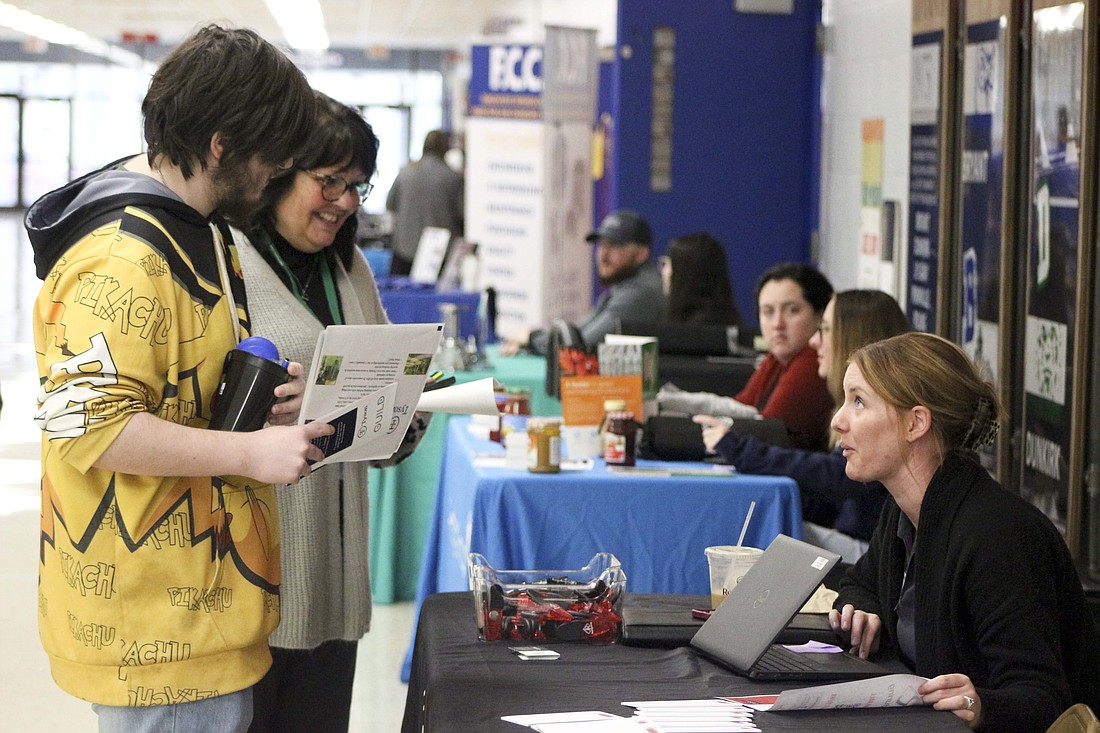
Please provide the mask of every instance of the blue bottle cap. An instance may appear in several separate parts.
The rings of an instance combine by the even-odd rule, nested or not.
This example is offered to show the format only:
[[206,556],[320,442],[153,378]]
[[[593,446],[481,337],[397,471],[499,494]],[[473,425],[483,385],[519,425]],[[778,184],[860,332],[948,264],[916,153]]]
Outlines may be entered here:
[[279,363],[280,361],[278,349],[271,341],[263,337],[253,336],[244,339],[237,345],[237,349],[274,362]]

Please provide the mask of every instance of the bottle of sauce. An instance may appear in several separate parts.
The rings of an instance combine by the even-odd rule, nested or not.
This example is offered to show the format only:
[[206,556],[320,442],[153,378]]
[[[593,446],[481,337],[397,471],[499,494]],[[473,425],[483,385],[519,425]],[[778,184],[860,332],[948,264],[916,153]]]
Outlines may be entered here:
[[616,411],[607,414],[607,427],[603,436],[604,459],[608,466],[617,466],[630,467],[635,465],[637,429],[633,413],[628,411]]
[[531,417],[527,423],[528,446],[527,461],[527,469],[533,473],[560,473],[561,446],[560,421],[556,419]]

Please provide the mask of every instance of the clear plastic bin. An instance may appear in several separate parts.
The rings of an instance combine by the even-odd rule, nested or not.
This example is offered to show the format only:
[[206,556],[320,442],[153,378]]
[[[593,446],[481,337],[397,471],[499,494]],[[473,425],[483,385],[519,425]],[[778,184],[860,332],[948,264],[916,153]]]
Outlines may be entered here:
[[582,568],[574,570],[496,570],[480,553],[470,553],[468,557],[470,584],[473,591],[479,639],[548,642],[575,641],[591,643],[615,643],[621,636],[621,605],[627,579],[616,557],[612,553],[600,552]]

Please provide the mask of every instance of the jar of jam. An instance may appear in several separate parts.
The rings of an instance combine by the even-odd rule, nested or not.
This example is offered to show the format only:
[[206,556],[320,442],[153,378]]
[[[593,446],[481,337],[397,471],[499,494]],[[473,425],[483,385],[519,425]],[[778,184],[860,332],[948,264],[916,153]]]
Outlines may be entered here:
[[598,432],[601,442],[609,424],[609,415],[616,412],[626,411],[627,408],[626,401],[622,399],[608,399],[603,402],[604,413]]
[[526,430],[527,417],[531,415],[531,392],[529,388],[507,388],[504,404],[500,407],[501,417],[501,433],[502,437],[513,431],[521,432]]
[[561,452],[561,444],[560,421],[556,419],[532,417],[528,419],[527,426],[528,443],[527,464],[528,470],[533,473],[556,473],[560,472]]
[[618,411],[607,414],[607,426],[603,436],[603,453],[605,461],[608,466],[622,466],[629,467],[635,465],[637,428],[633,413],[628,411]]

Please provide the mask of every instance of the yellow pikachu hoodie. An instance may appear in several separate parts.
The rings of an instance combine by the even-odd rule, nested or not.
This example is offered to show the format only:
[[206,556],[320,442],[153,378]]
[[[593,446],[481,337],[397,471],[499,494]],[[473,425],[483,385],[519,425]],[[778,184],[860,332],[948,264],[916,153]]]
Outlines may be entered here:
[[[151,477],[100,470],[92,466],[136,412],[147,412],[181,425],[206,428],[225,355],[248,329],[243,284],[231,239],[153,178],[120,169],[121,160],[41,197],[28,211],[25,219],[43,286],[34,306],[34,336],[40,380],[36,421],[43,430],[38,629],[56,681],[67,692],[96,703],[119,706],[175,705],[251,687],[271,665],[266,639],[278,621],[279,556],[277,507],[272,486],[239,477]],[[215,248],[220,248],[228,267],[219,267]]]

